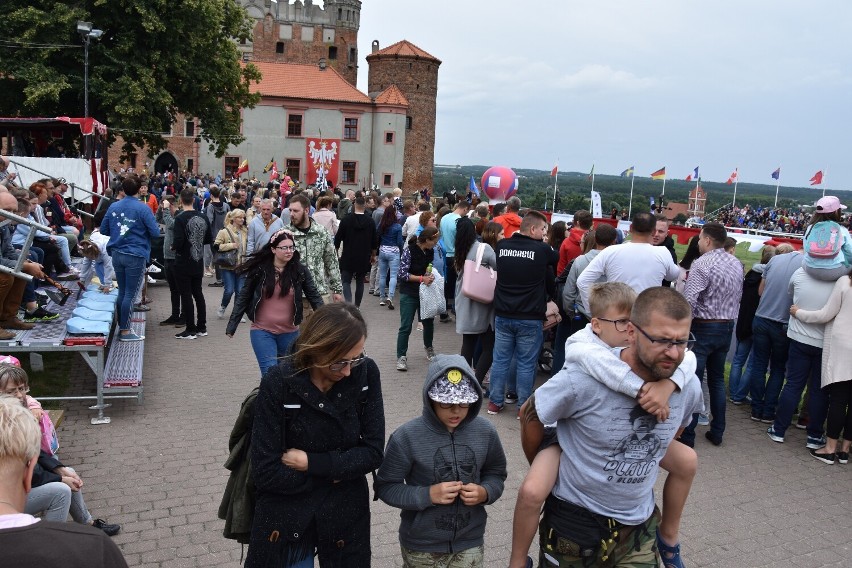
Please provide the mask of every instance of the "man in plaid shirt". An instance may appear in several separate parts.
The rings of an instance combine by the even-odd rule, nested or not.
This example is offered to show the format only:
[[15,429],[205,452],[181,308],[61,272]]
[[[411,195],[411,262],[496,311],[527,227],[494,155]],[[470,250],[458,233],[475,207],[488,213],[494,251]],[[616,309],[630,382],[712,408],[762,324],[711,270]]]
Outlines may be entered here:
[[[706,367],[712,417],[709,431],[704,436],[716,446],[721,445],[725,427],[726,393],[724,378],[724,366],[738,312],[742,292],[743,266],[737,258],[723,250],[727,234],[723,225],[713,222],[704,225],[699,236],[699,249],[702,255],[694,261],[685,284],[684,296],[694,310],[691,331],[696,340],[694,350],[697,361],[696,375],[703,380]],[[694,446],[697,413],[691,423],[681,435],[680,441],[690,447]]]

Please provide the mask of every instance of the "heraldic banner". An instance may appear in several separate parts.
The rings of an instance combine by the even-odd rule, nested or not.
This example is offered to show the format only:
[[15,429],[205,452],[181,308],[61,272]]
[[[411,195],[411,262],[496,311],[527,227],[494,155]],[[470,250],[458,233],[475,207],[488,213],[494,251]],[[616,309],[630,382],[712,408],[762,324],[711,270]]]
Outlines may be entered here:
[[326,182],[338,184],[340,180],[340,161],[339,150],[341,145],[339,139],[306,138],[306,146],[307,168],[305,181],[307,185]]

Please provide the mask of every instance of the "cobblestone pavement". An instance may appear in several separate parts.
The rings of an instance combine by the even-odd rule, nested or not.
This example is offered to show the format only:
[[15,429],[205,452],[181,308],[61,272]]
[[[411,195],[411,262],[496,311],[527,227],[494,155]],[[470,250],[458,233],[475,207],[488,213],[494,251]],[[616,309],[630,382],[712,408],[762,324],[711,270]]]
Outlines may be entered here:
[[[113,423],[94,427],[88,420],[94,415],[83,402],[65,402],[66,419],[59,430],[62,459],[77,469],[85,481],[85,498],[93,514],[123,524],[122,533],[115,538],[131,567],[182,567],[237,566],[242,552],[239,545],[222,537],[223,521],[217,520],[217,510],[227,477],[222,465],[227,455],[227,438],[242,399],[258,381],[259,374],[248,338],[248,324],[242,324],[232,340],[224,335],[225,321],[215,317],[222,289],[206,287],[209,336],[192,341],[175,341],[173,327],[157,327],[157,322],[168,317],[168,290],[162,285],[149,289],[155,301],[148,315],[145,361],[145,402],[117,401],[106,411]],[[701,464],[685,514],[682,536],[684,558],[688,567],[849,567],[852,518],[852,465],[827,466],[812,459],[805,449],[805,432],[791,427],[785,444],[773,443],[765,434],[766,425],[750,422],[747,407],[728,407],[728,429],[723,446],[715,447],[699,435],[697,445]],[[407,374],[395,371],[395,342],[400,312],[379,307],[377,298],[367,297],[362,307],[369,326],[368,351],[382,371],[387,433],[421,412],[420,386],[428,365],[418,331],[412,331]],[[486,558],[488,566],[505,566],[510,546],[511,522],[517,488],[528,469],[519,444],[519,427],[512,409],[491,418],[499,431],[510,465],[504,496],[487,511]],[[380,568],[401,566],[397,538],[398,512],[379,502],[373,504],[373,565]],[[436,324],[435,348],[439,352],[457,352],[460,342],[452,324]],[[93,393],[93,375],[80,363],[71,394]]]

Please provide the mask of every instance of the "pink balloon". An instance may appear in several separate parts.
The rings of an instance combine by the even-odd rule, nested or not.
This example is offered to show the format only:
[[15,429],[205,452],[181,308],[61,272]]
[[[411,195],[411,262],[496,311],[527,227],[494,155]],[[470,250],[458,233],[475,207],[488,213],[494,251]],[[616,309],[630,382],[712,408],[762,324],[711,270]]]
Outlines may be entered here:
[[496,203],[503,202],[516,193],[518,189],[518,175],[511,169],[504,166],[495,166],[488,169],[483,175],[481,182],[481,186],[488,197],[490,203]]

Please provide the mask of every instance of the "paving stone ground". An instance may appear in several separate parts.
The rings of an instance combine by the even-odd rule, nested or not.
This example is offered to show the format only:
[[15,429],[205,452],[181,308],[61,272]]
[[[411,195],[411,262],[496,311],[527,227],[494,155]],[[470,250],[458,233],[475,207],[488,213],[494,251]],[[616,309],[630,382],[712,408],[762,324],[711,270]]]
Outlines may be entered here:
[[[149,313],[144,364],[145,402],[117,401],[106,411],[113,423],[94,427],[88,420],[95,414],[82,402],[65,402],[66,418],[59,430],[62,459],[82,474],[86,501],[94,515],[124,525],[116,540],[131,567],[155,568],[237,566],[242,553],[239,545],[222,537],[223,522],[216,515],[226,479],[227,438],[243,397],[258,383],[259,374],[248,338],[249,324],[241,325],[233,340],[224,336],[225,321],[215,318],[222,288],[208,288],[205,281],[210,336],[191,341],[174,340],[176,330],[155,325],[169,315],[167,288],[155,285],[148,291],[155,300]],[[764,426],[750,421],[747,407],[728,407],[728,428],[723,445],[715,448],[699,434],[697,446],[701,463],[683,521],[682,541],[685,563],[691,568],[798,567],[802,568],[852,566],[852,464],[827,466],[811,458],[805,449],[805,432],[791,427],[784,445],[768,440]],[[367,297],[362,308],[370,329],[366,350],[381,368],[388,434],[421,411],[420,388],[428,365],[418,331],[412,331],[408,373],[395,371],[395,343],[400,314],[378,306],[378,298]],[[519,444],[519,426],[511,409],[490,419],[496,425],[508,457],[509,473],[503,497],[489,509],[486,542],[486,566],[504,567],[509,555],[512,516],[517,490],[528,468]],[[377,501],[372,504],[373,567],[401,567],[397,537],[398,512]],[[439,352],[458,352],[460,341],[452,324],[436,324],[435,348]],[[94,376],[80,363],[70,394],[94,393]]]

